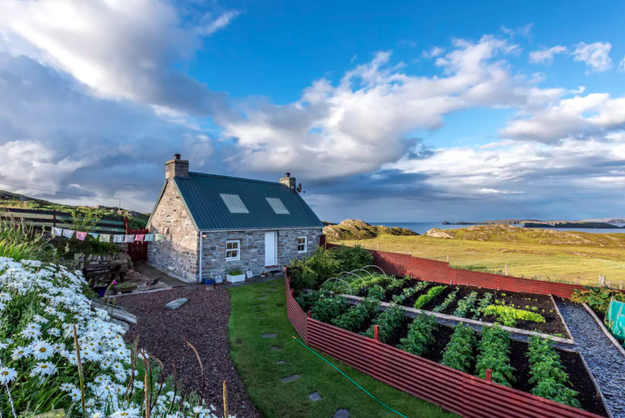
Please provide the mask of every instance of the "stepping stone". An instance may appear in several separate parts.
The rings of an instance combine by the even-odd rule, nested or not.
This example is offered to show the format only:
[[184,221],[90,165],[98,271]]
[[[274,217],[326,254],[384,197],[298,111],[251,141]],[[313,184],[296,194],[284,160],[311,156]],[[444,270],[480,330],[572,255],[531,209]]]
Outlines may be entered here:
[[185,298],[181,298],[170,302],[165,305],[164,309],[171,310],[176,310],[188,302],[189,299]]
[[309,399],[313,402],[319,401],[323,399],[322,398],[318,392],[314,392],[314,393],[309,394]]
[[349,411],[346,409],[338,409],[335,413],[333,417],[334,418],[349,418],[350,416]]
[[278,335],[274,333],[271,333],[267,334],[261,334],[261,337],[264,338],[276,338],[277,336]]
[[288,363],[287,361],[279,360],[275,362],[277,363],[275,364],[288,364]]
[[291,375],[293,376],[286,377],[281,379],[283,383],[285,383],[299,379],[302,376],[300,375]]
[[272,346],[271,349],[275,351],[281,351],[282,349],[282,347],[278,346]]
[[259,297],[259,300],[267,300],[267,298],[265,297]]
[[277,292],[277,289],[271,288],[267,289],[268,291]]

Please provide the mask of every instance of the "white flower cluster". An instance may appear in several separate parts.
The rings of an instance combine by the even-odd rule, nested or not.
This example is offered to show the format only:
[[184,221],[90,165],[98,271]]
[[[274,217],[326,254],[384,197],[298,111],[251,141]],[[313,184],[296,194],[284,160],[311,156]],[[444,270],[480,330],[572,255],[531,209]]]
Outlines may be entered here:
[[[79,271],[74,273],[61,266],[44,265],[36,261],[16,261],[0,257],[0,412],[16,416],[25,408],[40,407],[35,413],[47,412],[47,408],[63,406],[76,411],[76,415],[82,415],[82,395],[79,384],[78,361],[74,336],[75,326],[84,380],[85,413],[91,417],[138,418],[145,415],[144,386],[136,369],[132,375],[133,356],[123,340],[123,328],[109,321],[107,310],[94,309],[82,290],[87,284]],[[158,390],[154,390],[150,402],[151,407],[150,416],[156,418],[172,417],[217,418],[216,408],[192,405],[170,392],[158,395]]]

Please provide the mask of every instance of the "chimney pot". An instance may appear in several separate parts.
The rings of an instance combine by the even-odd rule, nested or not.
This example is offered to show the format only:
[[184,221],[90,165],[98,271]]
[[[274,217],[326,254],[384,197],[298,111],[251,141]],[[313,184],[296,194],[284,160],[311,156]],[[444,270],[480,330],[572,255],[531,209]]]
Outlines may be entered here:
[[168,180],[174,178],[189,178],[189,164],[188,160],[181,160],[181,154],[174,154],[174,158],[171,160],[166,162],[166,179]]
[[285,177],[288,177],[286,178],[290,177],[290,173],[288,171],[286,174],[285,172]]
[[296,188],[296,179],[293,177],[291,177],[289,172],[287,172],[284,177],[280,179],[280,183],[285,185],[290,188],[289,189],[294,191]]
[[174,159],[176,160],[180,160],[181,156],[181,154],[174,154]]

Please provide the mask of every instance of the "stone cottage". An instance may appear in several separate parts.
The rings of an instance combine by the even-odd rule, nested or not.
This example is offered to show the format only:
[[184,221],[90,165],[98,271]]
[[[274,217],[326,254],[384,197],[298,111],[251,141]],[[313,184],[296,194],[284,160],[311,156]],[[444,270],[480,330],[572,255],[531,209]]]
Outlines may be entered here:
[[243,272],[250,270],[255,276],[267,271],[279,269],[293,259],[300,259],[310,255],[315,251],[321,240],[323,224],[302,198],[297,190],[296,180],[288,174],[278,182],[272,182],[210,174],[189,172],[189,163],[176,154],[173,160],[166,162],[166,180],[148,223],[151,232],[165,235],[163,240],[149,243],[148,250],[148,263],[186,281],[193,282],[221,275],[225,280],[227,273],[237,269]]

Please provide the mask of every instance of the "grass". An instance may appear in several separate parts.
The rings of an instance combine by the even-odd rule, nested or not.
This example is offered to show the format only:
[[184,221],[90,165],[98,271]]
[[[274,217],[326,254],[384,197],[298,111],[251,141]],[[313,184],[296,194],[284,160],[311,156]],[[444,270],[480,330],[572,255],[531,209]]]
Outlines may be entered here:
[[[302,418],[332,417],[337,409],[343,408],[348,409],[352,417],[399,417],[382,406],[335,370],[293,339],[292,335],[300,338],[287,319],[283,283],[279,280],[230,289],[231,305],[231,314],[228,327],[231,349],[231,356],[253,402],[265,418],[279,417]],[[410,418],[455,417],[436,406],[397,390],[323,354],[321,355],[387,405]],[[317,402],[311,402],[307,395],[317,391],[323,399]],[[302,376],[298,379],[287,383],[281,383],[281,378],[297,374]],[[264,339],[259,336],[265,333],[277,333],[277,338]],[[272,346],[279,346],[284,349],[280,351],[270,350]],[[277,365],[277,360],[284,360],[289,364]],[[265,296],[267,300],[258,300]]]
[[341,241],[346,245],[360,245],[369,249],[377,249],[379,244],[381,250],[402,253],[412,252],[412,256],[444,261],[449,257],[451,267],[496,273],[508,266],[508,273],[512,276],[573,283],[598,286],[598,275],[604,275],[611,284],[618,287],[620,280],[625,281],[625,261],[623,257],[625,249],[625,233],[606,234],[527,229],[504,226],[469,228],[444,231],[455,236],[449,239],[421,236],[400,236],[382,235],[372,239],[356,241]]

